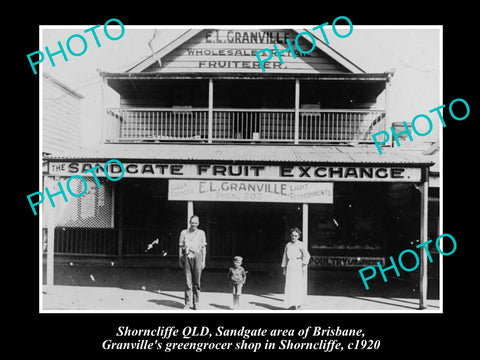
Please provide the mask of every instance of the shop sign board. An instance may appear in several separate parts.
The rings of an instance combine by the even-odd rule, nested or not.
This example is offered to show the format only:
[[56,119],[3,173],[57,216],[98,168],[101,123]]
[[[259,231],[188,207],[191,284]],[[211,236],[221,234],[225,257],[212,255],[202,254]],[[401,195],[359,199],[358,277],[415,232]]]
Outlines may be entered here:
[[[261,73],[266,69],[270,72],[277,73],[287,72],[306,73],[317,73],[321,71],[341,71],[341,66],[324,53],[318,50],[311,42],[314,36],[307,32],[299,33],[292,29],[206,29],[162,57],[162,67],[154,70],[160,73],[178,72],[187,73],[198,72]],[[263,56],[269,56],[268,61],[261,65],[256,54]],[[304,38],[305,34],[309,34],[309,40]],[[273,60],[273,54],[277,55]]]
[[[418,167],[406,167],[399,164],[393,165],[379,164],[375,166],[337,165],[294,165],[286,164],[264,165],[242,164],[225,164],[209,163],[195,164],[156,162],[149,161],[143,162],[134,162],[126,160],[122,160],[124,167],[123,177],[149,178],[186,179],[236,180],[274,181],[335,182],[339,181],[396,182],[422,182],[422,169]],[[103,166],[105,161],[94,162],[62,161],[49,161],[45,173],[52,176],[64,176],[69,177],[76,174],[82,174],[82,176],[93,176],[91,169],[95,167],[95,175],[99,177],[105,177]],[[123,171],[118,165],[112,163],[107,170],[111,175],[119,174]]]
[[310,259],[309,266],[310,268],[323,267],[357,267],[372,266],[376,266],[379,261],[381,265],[385,265],[385,257],[366,257],[344,256],[318,256],[312,255]]
[[229,201],[291,203],[312,203],[333,204],[333,183],[329,182],[297,182],[293,183],[289,182],[242,181],[218,180],[181,180],[171,179],[169,181],[168,200],[187,201]]

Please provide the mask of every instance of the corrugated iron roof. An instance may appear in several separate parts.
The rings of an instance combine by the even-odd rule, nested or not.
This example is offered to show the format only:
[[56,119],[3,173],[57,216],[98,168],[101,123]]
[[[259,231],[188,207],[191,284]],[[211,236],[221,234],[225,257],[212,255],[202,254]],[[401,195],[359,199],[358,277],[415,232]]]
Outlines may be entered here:
[[188,161],[198,162],[207,161],[277,163],[315,163],[319,164],[326,163],[351,164],[399,164],[421,166],[431,166],[433,162],[423,156],[402,152],[397,148],[388,148],[382,149],[382,154],[378,153],[374,145],[352,146],[280,145],[234,144],[138,144],[134,145],[118,144],[108,144],[94,151],[79,151],[75,153],[43,156],[45,160],[57,161],[74,160],[78,161],[110,159],[129,160],[152,160],[175,161],[183,162]]

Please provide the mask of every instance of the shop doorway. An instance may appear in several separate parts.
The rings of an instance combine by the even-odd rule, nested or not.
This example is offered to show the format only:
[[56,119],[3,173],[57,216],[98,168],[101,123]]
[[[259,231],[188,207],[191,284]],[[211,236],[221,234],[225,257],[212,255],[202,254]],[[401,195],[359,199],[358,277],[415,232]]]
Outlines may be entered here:
[[301,228],[301,208],[296,204],[258,203],[224,202],[195,202],[195,213],[199,215],[204,228],[207,232],[209,253],[210,259],[230,259],[237,254],[250,263],[280,263],[284,247],[288,239],[288,230],[295,226]]

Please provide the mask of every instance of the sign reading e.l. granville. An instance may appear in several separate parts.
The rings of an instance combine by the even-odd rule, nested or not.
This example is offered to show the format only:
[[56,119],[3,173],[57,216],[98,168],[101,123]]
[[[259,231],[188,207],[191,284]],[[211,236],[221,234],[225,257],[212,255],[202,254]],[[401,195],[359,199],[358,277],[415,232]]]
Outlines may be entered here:
[[[161,178],[206,179],[255,180],[259,181],[267,180],[320,182],[325,181],[359,181],[382,182],[421,182],[421,168],[416,168],[397,166],[359,166],[311,165],[271,165],[223,164],[180,164],[149,162],[135,162],[121,161],[124,165],[124,177],[149,178]],[[95,172],[95,176],[104,177],[105,175],[103,170],[104,162],[49,162],[46,172],[48,175],[68,177],[79,173],[83,176],[93,176],[92,172],[83,174],[87,170],[99,165]],[[108,169],[109,174],[121,173],[121,169],[117,164],[111,163]]]
[[217,29],[208,31],[205,34],[205,43],[233,43],[264,44],[285,43],[291,36],[291,32],[283,30],[261,31],[250,30],[246,31],[222,30]]
[[273,182],[251,181],[209,180],[178,180],[174,179],[169,181],[168,200],[191,201],[233,201],[256,202],[300,203],[333,203],[333,183],[329,182]]

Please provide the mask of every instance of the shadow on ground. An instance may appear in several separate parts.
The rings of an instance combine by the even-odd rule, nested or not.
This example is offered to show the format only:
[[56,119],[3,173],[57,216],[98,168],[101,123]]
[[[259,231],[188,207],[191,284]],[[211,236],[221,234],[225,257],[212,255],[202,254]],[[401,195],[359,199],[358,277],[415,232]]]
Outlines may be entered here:
[[[77,265],[72,263],[55,265],[55,274],[54,281],[55,285],[74,286],[86,286],[115,287],[123,289],[149,291],[163,294],[172,298],[164,305],[178,308],[183,307],[183,297],[168,294],[165,292],[184,292],[184,275],[180,269],[168,268],[155,268],[123,267],[99,265]],[[414,275],[418,276],[417,272],[408,274],[403,273],[399,278],[387,273],[388,282],[384,282],[381,275],[369,282],[370,290],[366,290],[360,277],[356,270],[310,270],[308,276],[309,288],[309,295],[343,296],[350,297],[418,298],[418,280]],[[271,294],[282,294],[284,290],[284,278],[280,271],[257,271],[249,270],[246,284],[243,290],[244,294],[253,294],[267,297]],[[211,292],[230,293],[231,289],[228,281],[228,270],[205,269],[202,276],[202,292]],[[438,299],[438,279],[431,279],[429,282],[428,299]],[[269,309],[275,306],[258,302],[255,305]],[[211,304],[215,308],[223,309],[225,305]],[[44,284],[46,278],[44,266]]]
[[170,300],[149,300],[149,302],[154,303],[157,305],[159,305],[166,306],[172,308],[183,309],[184,305],[183,302],[174,301]]

